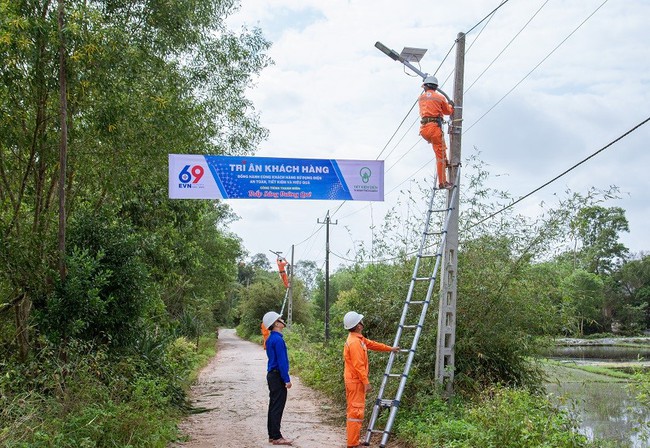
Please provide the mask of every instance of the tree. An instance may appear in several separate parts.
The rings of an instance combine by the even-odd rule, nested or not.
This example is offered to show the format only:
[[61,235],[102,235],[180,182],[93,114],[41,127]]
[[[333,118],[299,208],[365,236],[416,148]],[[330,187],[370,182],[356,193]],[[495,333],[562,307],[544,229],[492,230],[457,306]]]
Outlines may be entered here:
[[617,207],[606,207],[592,205],[581,208],[571,225],[581,246],[577,255],[586,270],[599,275],[604,274],[610,274],[626,257],[629,251],[619,240],[619,234],[624,231],[628,232],[629,228],[624,209]]
[[[184,229],[191,223],[224,222],[223,216],[210,220],[212,203],[170,205],[163,187],[167,181],[167,153],[249,154],[267,134],[258,122],[251,103],[243,95],[253,76],[270,62],[264,53],[269,44],[256,29],[235,34],[226,28],[224,18],[236,8],[235,0],[174,0],[172,6],[167,2],[92,0],[60,0],[65,12],[61,26],[56,5],[49,1],[0,0],[0,136],[0,286],[9,297],[22,297],[26,304],[35,297],[40,305],[46,303],[61,278],[57,272],[57,224],[63,215],[56,207],[63,195],[56,187],[61,174],[65,179],[64,226],[73,221],[79,210],[103,210],[131,225],[143,244],[154,241],[161,252],[150,251],[146,262],[162,264],[151,268],[160,282],[154,292],[168,298],[182,291],[187,293],[210,290],[195,283],[187,289],[188,276],[171,274],[180,265],[170,252],[178,242],[183,254],[208,257],[192,260],[205,268],[217,253],[227,254],[222,261],[230,261],[231,239],[221,232],[223,246],[216,240],[206,239],[207,226],[192,244],[212,244],[211,250],[196,250],[182,242]],[[59,162],[59,141],[67,127],[67,170]],[[207,285],[211,276],[190,279]],[[64,125],[56,119],[64,108]],[[65,80],[65,95],[60,95],[61,80]],[[73,249],[66,246],[66,256],[73,256]],[[224,277],[217,274],[221,286]]]
[[613,274],[608,290],[610,296],[609,301],[618,303],[613,313],[613,317],[622,327],[622,331],[634,334],[650,327],[650,256],[641,254],[635,259],[628,260]]
[[604,286],[603,281],[598,275],[578,269],[571,274],[562,281],[562,287],[566,306],[571,308],[575,314],[578,322],[576,336],[581,337],[585,334],[585,329],[590,329],[590,333],[605,330],[606,323],[604,314]]
[[267,256],[263,253],[258,253],[251,257],[250,264],[257,270],[267,271],[271,270],[271,264],[269,261]]
[[306,296],[308,300],[311,300],[315,289],[317,286],[318,277],[320,273],[320,270],[315,262],[311,260],[299,260],[295,265],[292,271],[295,277],[299,278],[305,286],[306,290]]
[[[240,318],[240,323],[238,327],[238,332],[245,336],[260,334],[260,325],[263,315],[267,312],[272,310],[279,313],[285,293],[284,287],[281,281],[272,281],[267,278],[260,278],[242,291],[243,296],[240,300],[239,306]],[[301,282],[297,281],[293,286],[294,290],[293,295],[293,307],[292,311],[293,323],[303,324],[308,325],[311,321],[311,312],[309,303],[304,298],[304,289]]]

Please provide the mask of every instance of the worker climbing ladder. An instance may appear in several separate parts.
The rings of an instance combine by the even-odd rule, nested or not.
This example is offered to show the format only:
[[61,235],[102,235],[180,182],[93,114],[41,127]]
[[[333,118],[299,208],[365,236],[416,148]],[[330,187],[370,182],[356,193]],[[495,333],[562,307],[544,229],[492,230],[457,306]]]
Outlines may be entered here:
[[[449,192],[450,197],[445,208],[434,209],[436,192],[445,190],[433,189],[430,197],[420,244],[417,254],[414,268],[393,346],[402,346],[398,353],[391,351],[370,419],[366,436],[363,445],[369,446],[373,434],[381,434],[380,447],[385,447],[394,422],[411,368],[433,294],[435,283],[439,274],[447,239],[448,229],[452,215],[458,206],[458,179],[460,179],[460,168],[457,169],[454,188]],[[389,413],[384,429],[377,429],[380,413],[388,409]],[[442,213],[442,228],[440,232],[431,232],[435,215],[439,217]],[[407,357],[398,367],[396,360],[405,353]],[[403,338],[410,341],[410,347],[406,348],[401,343]],[[442,339],[448,343],[453,343],[453,338],[444,335]],[[389,388],[389,383],[399,381],[393,394],[394,387]],[[447,296],[446,291],[440,290],[440,300]],[[437,246],[433,241],[437,238]]]

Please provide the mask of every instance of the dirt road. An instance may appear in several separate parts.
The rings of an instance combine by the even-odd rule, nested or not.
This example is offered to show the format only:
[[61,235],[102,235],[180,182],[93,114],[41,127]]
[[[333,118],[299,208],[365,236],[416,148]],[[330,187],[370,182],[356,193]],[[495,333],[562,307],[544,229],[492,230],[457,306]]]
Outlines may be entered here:
[[[181,431],[189,437],[189,441],[173,446],[192,448],[251,448],[270,447],[266,427],[266,415],[268,403],[268,389],[266,383],[266,356],[261,346],[238,338],[233,329],[224,329],[219,331],[218,354],[201,373],[191,393],[193,407],[207,411],[191,415],[181,425]],[[300,379],[292,374],[292,388],[288,390],[288,398],[282,422],[283,437],[294,440],[294,448],[337,448],[346,446],[343,410],[331,405],[314,391],[301,384]],[[341,417],[336,424],[327,421],[332,417]]]

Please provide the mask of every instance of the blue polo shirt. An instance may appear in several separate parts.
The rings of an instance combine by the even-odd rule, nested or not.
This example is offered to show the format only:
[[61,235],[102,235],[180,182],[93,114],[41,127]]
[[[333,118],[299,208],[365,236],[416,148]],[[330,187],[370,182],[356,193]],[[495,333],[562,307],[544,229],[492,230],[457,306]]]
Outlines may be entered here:
[[266,351],[268,359],[267,372],[277,369],[280,373],[281,377],[285,384],[291,382],[289,374],[289,364],[287,348],[281,333],[277,331],[271,331],[271,332],[266,342]]

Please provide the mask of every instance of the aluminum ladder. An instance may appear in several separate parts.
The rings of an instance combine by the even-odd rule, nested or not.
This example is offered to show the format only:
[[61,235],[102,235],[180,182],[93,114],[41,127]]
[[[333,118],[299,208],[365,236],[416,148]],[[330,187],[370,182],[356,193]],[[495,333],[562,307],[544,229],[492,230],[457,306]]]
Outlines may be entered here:
[[287,300],[289,294],[289,290],[291,286],[290,284],[290,287],[285,290],[285,294],[280,312],[280,316],[282,316]]
[[[413,273],[394,342],[393,347],[398,346],[405,330],[414,332],[410,348],[401,348],[398,353],[390,352],[389,358],[375,404],[371,415],[367,432],[362,445],[369,446],[373,434],[381,434],[380,448],[385,448],[397,413],[411,367],[430,303],[445,247],[448,227],[452,210],[458,206],[458,182],[456,182],[451,192],[451,199],[445,209],[434,209],[434,198],[438,189],[434,188],[430,197],[420,244],[416,258]],[[430,232],[432,216],[437,213],[445,213],[442,230],[438,232]],[[409,354],[401,372],[393,373],[393,365],[400,352]],[[418,324],[407,324],[407,317],[412,306],[420,306]],[[388,382],[392,379],[400,379],[395,395],[388,398],[385,396]],[[435,263],[430,275],[421,275],[423,260],[435,258]],[[385,409],[391,409],[384,429],[376,429],[380,412]],[[428,282],[424,300],[413,300],[416,295],[416,284]],[[435,253],[431,253],[428,243],[431,237],[439,237],[438,248]],[[456,174],[456,179],[460,179],[460,170]]]

